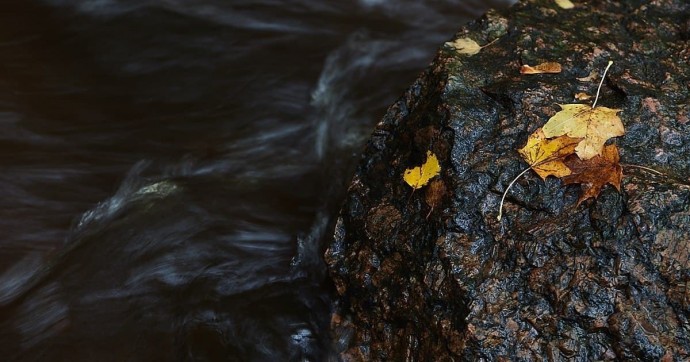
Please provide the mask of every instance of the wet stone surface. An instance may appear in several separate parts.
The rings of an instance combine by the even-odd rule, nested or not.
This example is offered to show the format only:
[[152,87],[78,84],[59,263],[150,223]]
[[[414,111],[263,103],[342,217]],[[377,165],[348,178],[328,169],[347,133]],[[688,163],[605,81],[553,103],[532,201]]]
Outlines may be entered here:
[[[332,328],[339,338],[340,355],[346,360],[587,360],[683,361],[690,359],[690,75],[690,5],[683,1],[625,2],[599,2],[565,10],[546,0],[523,2],[504,12],[491,12],[460,30],[456,37],[469,37],[482,45],[497,40],[474,56],[461,55],[445,44],[431,66],[390,109],[375,130],[353,180],[326,257],[339,297]],[[600,77],[582,81],[593,71],[601,73],[609,60],[615,61],[602,88],[599,105],[619,109],[627,134],[614,140],[620,149],[624,175],[620,193],[608,185],[598,197],[576,205],[581,186],[564,184],[554,177],[543,181],[530,171],[509,192],[502,221],[496,220],[500,198],[510,180],[527,166],[515,150],[525,144],[528,135],[559,110],[558,103],[577,103],[573,96],[581,91],[594,96]],[[414,191],[401,179],[405,169],[422,163],[428,150],[437,154],[441,164],[442,195],[430,203],[424,189]],[[556,61],[564,66],[560,74],[519,75],[520,65]],[[660,176],[635,165],[663,172]]]

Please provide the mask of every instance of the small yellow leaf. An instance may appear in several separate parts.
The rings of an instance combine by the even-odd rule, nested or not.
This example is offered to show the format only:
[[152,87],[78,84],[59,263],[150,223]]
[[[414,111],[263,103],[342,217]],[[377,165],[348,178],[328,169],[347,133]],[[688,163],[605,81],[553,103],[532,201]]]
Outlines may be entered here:
[[583,138],[575,150],[576,153],[580,159],[586,160],[602,153],[605,142],[612,137],[621,136],[625,134],[624,127],[620,119],[616,114],[622,110],[603,107],[597,107],[593,108],[585,104],[563,104],[560,111],[550,118],[543,128],[543,132],[546,138],[551,138],[563,135],[575,138]]
[[574,4],[569,0],[555,0],[555,3],[560,7],[564,9],[570,9],[574,8]]
[[426,185],[431,179],[439,174],[441,170],[439,162],[435,154],[430,151],[427,151],[427,160],[420,166],[404,170],[403,180],[414,189],[418,189]]
[[539,64],[533,67],[528,65],[523,65],[520,70],[520,74],[530,74],[553,73],[560,73],[562,70],[561,64],[554,62],[547,62]]
[[566,136],[561,136],[553,139],[547,140],[544,135],[542,129],[538,129],[528,137],[527,144],[522,148],[518,150],[520,154],[535,172],[543,179],[549,176],[563,177],[571,174],[571,171],[563,162],[565,157],[574,153],[577,145],[581,140],[581,138],[573,138]]
[[599,74],[598,73],[596,70],[592,70],[589,75],[585,77],[577,78],[575,78],[579,81],[584,82],[589,82],[597,78]]
[[578,92],[580,93],[576,93],[574,96],[575,99],[580,101],[584,101],[588,100],[592,98],[592,96],[588,94],[583,92]]
[[482,48],[478,43],[471,39],[467,38],[460,38],[449,44],[457,50],[460,54],[471,55],[477,54]]

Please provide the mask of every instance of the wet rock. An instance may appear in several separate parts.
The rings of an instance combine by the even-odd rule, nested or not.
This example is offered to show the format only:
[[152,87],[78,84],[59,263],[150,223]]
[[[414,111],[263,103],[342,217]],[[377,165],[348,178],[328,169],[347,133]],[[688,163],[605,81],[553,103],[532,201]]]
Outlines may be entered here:
[[[333,327],[338,337],[338,351],[344,360],[553,360],[641,360],[680,361],[690,359],[690,60],[687,25],[690,18],[690,5],[681,0],[642,2],[594,2],[565,11],[551,1],[525,1],[504,12],[491,12],[461,30],[456,37],[468,37],[483,45],[496,41],[473,56],[462,55],[445,44],[430,68],[393,104],[374,132],[350,188],[326,259],[339,297]],[[543,181],[530,171],[509,192],[502,221],[496,219],[500,197],[510,180],[527,167],[515,150],[525,144],[528,135],[559,110],[557,103],[575,103],[574,94],[583,92],[594,96],[600,78],[591,72],[601,73],[609,60],[615,61],[603,85],[599,105],[618,109],[628,134],[617,139],[624,171],[621,193],[607,186],[599,197],[576,206],[580,187],[552,178]],[[437,155],[443,168],[433,192],[412,189],[402,181],[403,170],[422,163],[429,149]],[[564,66],[560,74],[519,75],[520,65],[556,61]],[[638,166],[658,170],[661,176]]]

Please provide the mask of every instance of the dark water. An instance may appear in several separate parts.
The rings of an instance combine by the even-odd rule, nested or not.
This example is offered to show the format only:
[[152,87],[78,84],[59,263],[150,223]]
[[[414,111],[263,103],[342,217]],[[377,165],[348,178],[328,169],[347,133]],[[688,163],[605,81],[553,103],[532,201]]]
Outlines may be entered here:
[[150,0],[15,0],[0,10],[0,310],[0,352],[1,360],[37,361],[292,360],[325,360],[331,358],[332,341],[342,336],[329,336],[330,291],[321,255],[327,243],[332,222],[364,141],[385,109],[432,59],[436,48],[468,20],[505,1],[301,0],[290,1]]

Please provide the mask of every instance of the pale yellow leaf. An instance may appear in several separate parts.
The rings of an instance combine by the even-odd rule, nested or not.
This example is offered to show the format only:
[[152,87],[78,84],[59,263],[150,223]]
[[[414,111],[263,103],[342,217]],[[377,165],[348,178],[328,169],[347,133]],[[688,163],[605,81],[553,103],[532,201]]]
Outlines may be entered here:
[[569,0],[555,0],[555,3],[560,7],[564,9],[570,9],[574,8],[574,4]]
[[477,54],[482,48],[478,43],[471,39],[467,38],[458,38],[453,42],[449,44],[456,49],[460,54],[471,55]]
[[588,82],[592,81],[597,78],[599,74],[598,73],[598,72],[594,70],[592,71],[591,71],[589,75],[585,77],[577,78],[575,78],[579,81],[584,82]]
[[575,150],[576,154],[584,161],[602,153],[605,142],[612,137],[621,136],[625,133],[623,124],[617,114],[621,110],[604,107],[597,107],[593,108],[585,104],[563,104],[560,111],[550,118],[543,128],[543,132],[546,138],[551,138],[563,135],[575,138],[583,138]]

